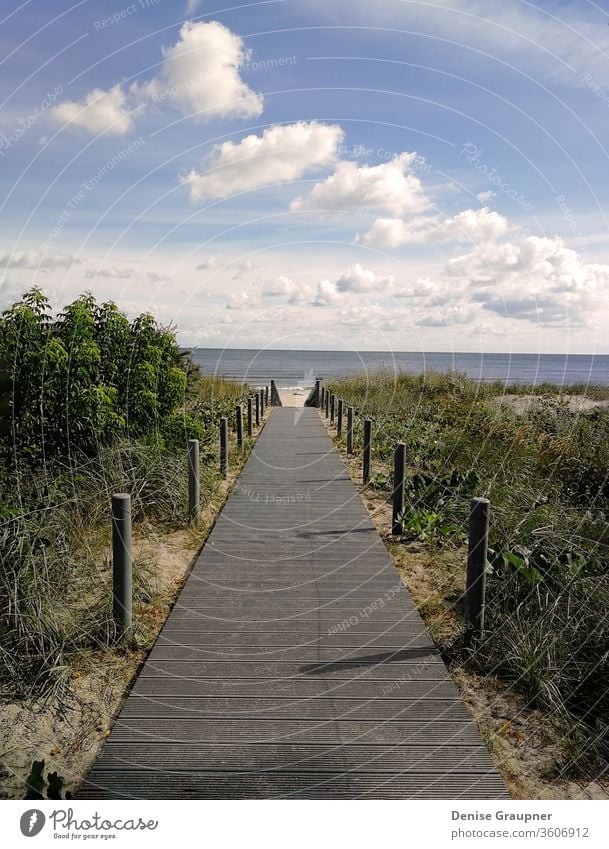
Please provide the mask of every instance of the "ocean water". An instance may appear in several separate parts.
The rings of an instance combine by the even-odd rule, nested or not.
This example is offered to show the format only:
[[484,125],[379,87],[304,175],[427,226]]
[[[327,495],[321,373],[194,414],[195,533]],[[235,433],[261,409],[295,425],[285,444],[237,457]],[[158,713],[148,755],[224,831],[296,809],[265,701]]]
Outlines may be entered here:
[[403,371],[419,375],[430,369],[441,371],[454,369],[476,380],[487,381],[498,379],[508,383],[520,383],[532,385],[547,382],[562,385],[577,383],[600,385],[609,385],[609,355],[505,354],[381,352],[215,349],[197,348],[192,350],[193,359],[205,373],[212,373],[230,380],[261,386],[274,379],[279,388],[312,387],[316,378],[341,377],[363,372],[372,373],[381,369],[388,369],[396,373]]

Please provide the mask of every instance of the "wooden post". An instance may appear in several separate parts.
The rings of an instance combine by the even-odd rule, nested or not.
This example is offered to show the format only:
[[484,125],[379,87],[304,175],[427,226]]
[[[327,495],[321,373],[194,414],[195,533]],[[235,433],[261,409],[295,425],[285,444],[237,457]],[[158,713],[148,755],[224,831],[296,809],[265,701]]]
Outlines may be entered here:
[[265,406],[268,407],[269,405],[269,388],[268,384],[265,388]]
[[243,447],[243,410],[242,405],[238,404],[236,408],[236,425],[237,445],[240,451]]
[[370,418],[366,418],[364,422],[364,436],[363,459],[363,483],[366,484],[370,481],[371,461],[372,431],[372,421]]
[[200,517],[200,487],[199,464],[199,441],[195,439],[190,439],[188,443],[188,495],[189,507],[188,511],[190,523],[195,526],[199,523]]
[[247,429],[248,437],[251,437],[253,434],[253,400],[250,396],[247,400]]
[[264,416],[265,404],[265,398],[264,389],[261,389],[259,395],[260,393],[260,414],[262,418]]
[[346,448],[347,454],[353,454],[353,409],[350,405],[347,408],[347,421],[346,444]]
[[281,398],[278,390],[277,389],[275,381],[271,379],[271,387],[270,400],[271,406],[282,406]]
[[222,417],[220,421],[220,469],[221,473],[224,478],[228,478],[228,420],[226,417]]
[[330,399],[330,424],[334,424],[335,417],[335,413],[336,397],[333,393]]
[[469,538],[465,600],[465,642],[468,647],[472,647],[484,634],[486,571],[488,548],[488,538],[490,515],[490,501],[485,498],[473,498],[470,503]]
[[258,392],[256,392],[255,399],[255,422],[256,426],[260,426],[260,396]]
[[315,407],[319,407],[320,405],[321,391],[320,381],[318,378],[315,382]]
[[321,389],[321,397],[320,408],[323,410],[325,406],[325,393],[326,391],[324,386],[322,386]]
[[329,415],[329,408],[330,394],[326,389],[325,396],[325,418],[328,419]]
[[403,511],[404,507],[405,467],[405,444],[399,441],[395,447],[394,456],[393,488],[392,499],[392,535],[398,535],[402,533],[402,526],[399,518]]
[[339,398],[338,402],[337,421],[337,437],[341,438],[342,434],[343,416],[343,400]]
[[112,496],[112,554],[113,586],[113,618],[116,628],[117,636],[122,636],[131,629],[132,621],[132,540],[131,517],[131,495],[124,493],[119,493]]

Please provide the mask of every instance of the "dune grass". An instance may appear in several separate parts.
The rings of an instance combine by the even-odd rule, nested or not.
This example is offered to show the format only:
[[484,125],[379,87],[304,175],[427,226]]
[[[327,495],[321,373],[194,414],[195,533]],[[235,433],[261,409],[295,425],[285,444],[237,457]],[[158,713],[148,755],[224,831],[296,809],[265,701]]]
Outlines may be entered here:
[[[467,656],[452,635],[445,651],[487,675],[496,675],[525,694],[532,706],[541,707],[559,721],[568,754],[566,769],[598,775],[606,770],[609,759],[609,553],[609,409],[599,407],[583,414],[572,412],[566,402],[572,394],[603,401],[609,397],[609,389],[602,387],[506,386],[502,383],[480,384],[456,373],[416,375],[381,373],[328,382],[328,389],[355,408],[355,441],[361,448],[363,418],[373,418],[373,474],[371,486],[390,497],[392,452],[397,441],[405,442],[408,467],[402,543],[415,539],[431,552],[438,552],[445,571],[447,552],[454,552],[454,569],[462,575],[470,497],[487,496],[493,505],[488,572],[486,637],[473,656]],[[497,401],[507,394],[540,396],[544,401],[518,414],[509,405]],[[449,599],[458,622],[462,616],[462,596]]]

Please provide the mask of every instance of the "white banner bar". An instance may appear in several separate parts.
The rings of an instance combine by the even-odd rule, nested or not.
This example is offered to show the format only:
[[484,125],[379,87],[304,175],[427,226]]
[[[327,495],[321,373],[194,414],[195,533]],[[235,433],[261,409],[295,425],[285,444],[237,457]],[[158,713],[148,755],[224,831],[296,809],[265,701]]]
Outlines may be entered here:
[[393,847],[498,847],[537,846],[603,848],[607,846],[607,823],[609,803],[602,801],[443,802],[427,801],[191,801],[134,801],[108,802],[82,801],[58,802],[6,801],[0,804],[0,832],[3,846],[45,847],[72,844],[177,848],[195,846],[237,849],[323,849],[336,846],[351,849],[376,849],[380,846]]

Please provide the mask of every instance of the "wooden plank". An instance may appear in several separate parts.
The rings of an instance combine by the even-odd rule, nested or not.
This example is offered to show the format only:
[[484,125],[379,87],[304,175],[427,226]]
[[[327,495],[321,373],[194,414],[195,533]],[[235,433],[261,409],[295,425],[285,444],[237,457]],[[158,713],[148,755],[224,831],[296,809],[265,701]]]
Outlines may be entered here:
[[186,772],[200,768],[203,762],[206,769],[229,770],[236,773],[259,772],[261,763],[265,762],[265,771],[292,772],[296,768],[312,772],[336,772],[338,768],[361,772],[386,772],[391,769],[407,774],[426,772],[443,774],[452,770],[462,770],[485,773],[488,768],[488,755],[483,745],[457,745],[432,748],[410,745],[404,746],[354,745],[347,747],[339,745],[332,747],[315,745],[305,748],[287,743],[267,746],[257,744],[236,746],[187,744],[174,748],[174,744],[160,744],[152,749],[146,745],[138,747],[117,745],[105,752],[98,764],[99,771],[121,769],[127,770],[143,768],[163,771],[167,762],[175,761],[174,772]]
[[450,800],[509,799],[504,784],[494,768],[490,767],[487,772],[471,774],[468,770],[438,773],[404,773],[358,774],[343,771],[324,775],[303,772],[281,773],[258,771],[254,777],[247,775],[240,779],[231,773],[199,770],[177,773],[167,769],[157,772],[142,770],[125,771],[121,769],[93,772],[79,794],[82,799],[159,799],[175,800],[198,799],[324,799],[345,800],[368,799],[445,799]]
[[122,718],[179,718],[209,718],[230,716],[235,717],[266,719],[309,718],[334,719],[397,719],[408,720],[423,716],[427,720],[432,719],[456,719],[467,720],[467,714],[461,702],[455,698],[455,693],[443,682],[431,696],[425,694],[429,682],[423,681],[409,688],[403,698],[383,699],[381,694],[372,696],[367,700],[361,696],[355,699],[341,698],[319,694],[314,697],[289,698],[243,697],[234,695],[206,698],[200,696],[199,681],[189,681],[174,687],[171,693],[167,679],[161,682],[164,687],[160,690],[155,687],[153,696],[138,695],[128,700],[121,714]]
[[306,408],[297,419],[290,408],[275,408],[113,727],[108,743],[79,795],[83,798],[300,798],[354,799],[359,798],[506,798],[505,788],[475,727],[316,411]]

